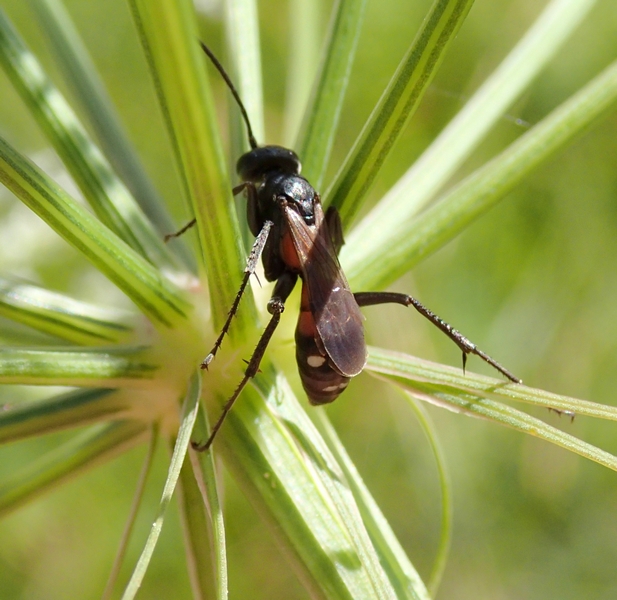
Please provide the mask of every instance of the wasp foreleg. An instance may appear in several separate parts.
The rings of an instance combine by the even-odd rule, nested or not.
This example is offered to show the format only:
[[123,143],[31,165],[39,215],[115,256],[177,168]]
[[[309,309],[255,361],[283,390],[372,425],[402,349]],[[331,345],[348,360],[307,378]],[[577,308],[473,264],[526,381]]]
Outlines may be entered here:
[[211,351],[201,363],[201,369],[207,369],[221,346],[224,337],[229,329],[232,320],[238,309],[239,304],[251,276],[255,270],[273,224],[271,221],[265,221],[261,230],[256,238],[248,257],[242,281],[233,303],[228,313],[227,318]]
[[222,413],[212,429],[208,439],[204,444],[192,443],[192,447],[198,451],[205,451],[210,447],[217,433],[236,400],[250,379],[254,377],[259,371],[259,366],[269,343],[279,323],[281,314],[284,310],[284,303],[293,289],[297,279],[297,275],[290,273],[284,273],[277,281],[273,294],[268,303],[268,310],[272,316],[259,340],[246,369],[242,379],[229,399],[224,406]]

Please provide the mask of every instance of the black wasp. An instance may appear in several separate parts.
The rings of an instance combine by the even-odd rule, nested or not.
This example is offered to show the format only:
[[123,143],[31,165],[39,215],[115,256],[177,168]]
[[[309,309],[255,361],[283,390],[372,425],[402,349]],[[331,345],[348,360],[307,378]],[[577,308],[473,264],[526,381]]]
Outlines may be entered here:
[[[277,326],[286,300],[300,277],[302,283],[301,308],[295,335],[297,363],[303,386],[312,405],[331,403],[345,390],[351,378],[359,374],[365,366],[367,355],[360,307],[388,303],[414,307],[449,337],[462,351],[464,369],[468,354],[476,354],[516,384],[520,380],[414,298],[405,294],[385,292],[352,292],[338,261],[338,255],[343,243],[341,221],[336,209],[330,206],[324,214],[319,195],[300,174],[301,164],[299,158],[292,150],[277,146],[257,146],[246,110],[233,84],[221,64],[206,45],[201,42],[201,47],[222,76],[238,104],[246,124],[251,150],[240,157],[237,163],[237,171],[242,183],[233,189],[234,195],[246,191],[248,225],[256,239],[248,259],[243,280],[224,325],[211,351],[201,365],[205,370],[214,358],[237,310],[240,300],[261,256],[267,280],[276,282],[267,306],[271,318],[249,362],[242,380],[225,406],[208,439],[203,444],[192,444],[199,451],[209,448],[233,404],[248,381],[258,373],[260,361]],[[194,219],[175,235],[179,235],[195,223]]]

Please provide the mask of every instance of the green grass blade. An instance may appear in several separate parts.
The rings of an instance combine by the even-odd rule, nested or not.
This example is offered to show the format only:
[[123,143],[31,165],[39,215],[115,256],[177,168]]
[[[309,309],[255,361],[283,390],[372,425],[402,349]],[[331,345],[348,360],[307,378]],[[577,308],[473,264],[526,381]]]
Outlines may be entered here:
[[472,394],[489,398],[529,403],[536,406],[565,411],[572,411],[579,415],[617,421],[617,407],[610,406],[561,395],[519,384],[507,384],[502,380],[469,372],[463,373],[462,370],[403,354],[371,347],[368,368],[377,373],[410,376],[415,381],[443,384],[450,387],[464,390]]
[[348,279],[354,289],[386,287],[424,258],[448,242],[480,215],[487,211],[514,187],[524,176],[565,146],[594,121],[614,108],[617,103],[617,62],[607,67],[603,72],[500,154],[461,182],[443,197],[441,201],[410,221],[401,221],[396,213],[391,214],[384,232],[369,233],[361,236],[352,230],[341,253],[341,261],[345,266]]
[[146,356],[143,348],[123,347],[77,349],[71,348],[49,349],[0,348],[0,383],[10,384],[103,387],[131,386],[141,388],[152,388],[156,383],[154,379],[159,366]]
[[477,399],[471,396],[458,394],[440,390],[434,390],[429,386],[419,386],[417,390],[409,392],[413,397],[426,400],[431,396],[438,402],[448,403],[452,406],[467,412],[471,415],[491,420],[500,424],[505,425],[523,433],[527,433],[554,444],[611,469],[617,472],[617,457],[593,445],[583,441],[522,412],[503,404],[483,399]]
[[368,228],[382,231],[381,219],[391,211],[395,211],[401,221],[408,219],[419,212],[433,197],[477,146],[508,108],[524,91],[538,74],[557,53],[574,30],[582,22],[597,0],[552,0],[528,31],[494,72],[486,80],[423,154],[371,212],[369,216],[358,224],[357,235],[364,236]]
[[277,524],[273,530],[285,552],[301,574],[305,586],[315,597],[340,598],[392,598],[397,597],[380,563],[343,473],[306,414],[299,406],[282,375],[274,373],[269,365],[262,363],[260,376],[254,382],[260,392],[248,387],[228,417],[213,448],[222,453],[227,465],[256,509]]
[[365,12],[366,0],[339,0],[333,11],[327,39],[321,61],[321,66],[306,111],[296,150],[302,161],[303,174],[317,189],[321,189],[339,120]]
[[[137,201],[148,218],[156,227],[160,237],[175,230],[176,226],[171,219],[124,130],[88,52],[62,3],[56,0],[30,0],[30,4],[49,43],[50,51],[54,57],[55,62],[62,65],[61,73],[71,90],[73,98],[78,102],[84,117],[99,143],[105,155]],[[184,260],[191,264],[188,254],[180,244],[171,247],[181,252]]]
[[[225,3],[225,36],[229,57],[229,74],[247,111],[254,134],[260,144],[265,142],[265,134],[259,32],[258,10],[256,0],[230,0]],[[229,96],[230,113],[234,116],[230,119],[232,126],[232,137],[231,157],[238,157],[249,148],[246,128],[235,101]]]
[[153,266],[118,238],[31,162],[16,151],[4,140],[0,138],[0,181],[65,239],[77,249],[137,304],[145,314],[156,322],[169,326],[180,319],[186,318],[191,307],[178,289]]
[[154,231],[150,223],[121,181],[116,177],[110,166],[91,139],[62,95],[47,76],[35,57],[26,46],[0,9],[0,62],[24,101],[69,171],[82,192],[101,220],[133,249],[159,266],[172,267],[173,260],[160,235]]
[[427,600],[430,596],[419,575],[410,561],[376,502],[373,498],[324,412],[316,411],[313,417],[336,460],[341,465],[359,508],[363,520],[382,565],[396,593],[396,598],[407,598],[421,600]]
[[[228,596],[228,582],[223,519],[222,512],[214,517],[208,506],[205,510],[201,483],[196,481],[192,453],[189,452],[193,466],[188,461],[184,463],[178,484],[178,496],[183,529],[187,565],[194,598],[209,598],[214,597],[218,600],[226,600]],[[223,545],[221,547],[219,539],[222,532]],[[214,479],[209,485],[217,486]]]
[[[498,397],[520,400],[554,409],[571,411],[580,414],[615,419],[617,415],[617,408],[551,394],[542,390],[535,390],[519,384],[513,384],[467,372],[463,381],[457,377],[452,368],[398,353],[371,348],[368,370],[380,378],[389,381],[406,390],[415,398],[433,403],[471,416],[482,417],[553,443],[611,469],[617,470],[617,457],[575,437],[559,430],[536,418],[489,398]],[[461,385],[454,383],[458,379]],[[486,391],[482,393],[483,386]]]
[[0,414],[0,444],[16,441],[74,427],[81,426],[104,420],[117,419],[121,416],[126,417],[131,407],[131,402],[127,393],[109,389],[87,389],[74,391],[50,397],[40,401],[10,406]]
[[394,533],[367,488],[332,426],[323,412],[317,412],[313,417],[336,459],[343,469],[351,488],[374,546],[380,557],[380,562],[389,578],[398,598],[428,599],[435,596],[446,564],[452,533],[452,502],[446,461],[434,427],[422,405],[418,403],[412,403],[412,407],[430,443],[437,465],[442,495],[442,524],[439,547],[430,578],[429,593],[416,570],[410,562]]
[[158,427],[152,427],[149,439],[145,457],[137,483],[134,496],[122,535],[118,550],[115,557],[105,588],[102,595],[102,600],[109,600],[112,596],[127,549],[137,516],[137,514],[143,500],[147,480],[150,473],[158,439]]
[[145,440],[148,429],[143,422],[125,421],[94,427],[63,444],[47,452],[21,472],[10,478],[4,479],[0,487],[0,516],[16,509],[55,486],[66,482],[80,474],[125,452]]
[[339,210],[345,229],[349,226],[398,137],[416,109],[452,41],[456,35],[473,3],[473,0],[435,0],[432,7],[415,39],[400,64],[391,81],[363,129],[326,195],[326,200]]
[[[317,42],[322,38],[325,8],[323,0],[293,0],[289,6],[289,38],[291,42],[288,49],[284,123],[283,127],[284,137],[283,145],[298,150],[298,134],[319,66],[319,55],[317,51]],[[301,161],[305,154],[300,154]]]
[[63,295],[12,278],[0,277],[0,315],[4,317],[29,326],[48,334],[53,335],[73,343],[87,345],[118,342],[127,339],[132,332],[132,328],[122,323],[121,319],[126,320],[126,313],[101,308],[97,306],[78,301]]
[[[171,139],[182,181],[196,219],[201,251],[199,257],[202,265],[206,265],[206,274],[210,292],[214,325],[218,329],[226,319],[230,301],[236,294],[245,262],[234,205],[215,118],[215,113],[205,70],[206,59],[199,47],[193,4],[188,0],[161,0],[155,3],[145,0],[130,0],[135,22],[141,35],[143,47],[155,81],[160,103]],[[250,310],[254,305],[248,293],[235,322],[234,335],[242,336],[254,320]]]
[[[193,475],[192,480],[198,489],[203,503],[207,508],[209,530],[214,548],[216,595],[217,600],[226,600],[228,596],[228,581],[227,554],[223,508],[219,494],[213,452],[189,452]],[[210,429],[205,412],[201,409],[198,413],[194,431],[194,440],[208,439]],[[185,532],[192,538],[199,538],[191,543],[191,547],[199,547],[199,542],[205,539],[204,533],[207,529],[203,526],[198,528],[192,528],[190,532]],[[193,576],[193,580],[203,578],[206,560],[201,551],[190,564],[202,565],[201,571]],[[202,582],[199,589],[207,589],[206,585]],[[204,513],[201,509],[198,516],[203,517]],[[197,498],[192,505],[197,506]],[[198,587],[193,583],[194,588]]]
[[157,517],[154,522],[144,548],[128,584],[122,596],[123,600],[129,600],[135,597],[146,573],[151,558],[159,538],[164,521],[165,515],[174,491],[185,459],[197,413],[201,391],[201,372],[193,374],[184,400],[179,428],[164,487]]
[[[223,56],[223,64],[236,89],[247,112],[253,133],[258,143],[267,143],[264,120],[262,73],[258,10],[256,0],[230,0],[224,3],[225,10],[224,14],[225,52]],[[236,162],[239,157],[250,149],[247,127],[237,102],[224,84],[229,125],[227,136],[229,143],[228,158],[232,181],[237,183]],[[250,248],[253,237],[245,217],[247,201],[246,194],[239,194],[235,200],[236,211],[240,216],[239,228],[245,248]],[[207,70],[212,76],[214,82],[222,80],[221,75],[208,65]]]
[[410,404],[429,442],[436,463],[442,496],[441,501],[441,527],[439,545],[431,573],[428,586],[432,598],[436,597],[446,566],[452,539],[453,529],[453,518],[452,487],[449,476],[446,457],[438,436],[436,428],[424,406],[419,401],[412,401]]

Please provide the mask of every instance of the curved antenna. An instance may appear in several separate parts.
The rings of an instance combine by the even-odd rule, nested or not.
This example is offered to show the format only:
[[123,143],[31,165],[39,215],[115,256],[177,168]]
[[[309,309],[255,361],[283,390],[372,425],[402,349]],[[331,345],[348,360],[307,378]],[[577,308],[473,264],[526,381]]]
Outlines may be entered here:
[[200,42],[201,47],[205,53],[219,72],[227,84],[239,107],[244,120],[246,124],[249,143],[252,149],[256,149],[258,145],[253,133],[247,112],[234,85],[223,67],[211,50],[201,41]]

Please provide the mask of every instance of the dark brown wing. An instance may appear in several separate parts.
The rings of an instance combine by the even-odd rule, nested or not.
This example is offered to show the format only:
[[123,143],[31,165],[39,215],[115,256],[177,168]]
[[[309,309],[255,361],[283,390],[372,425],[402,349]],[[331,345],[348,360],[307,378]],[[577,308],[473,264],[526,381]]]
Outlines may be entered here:
[[284,208],[287,223],[300,264],[303,283],[307,286],[318,337],[316,339],[317,345],[323,349],[334,369],[344,376],[353,377],[361,372],[366,362],[366,350],[361,313],[338,261],[320,204],[315,205],[315,225],[309,227],[295,210],[288,206]]

